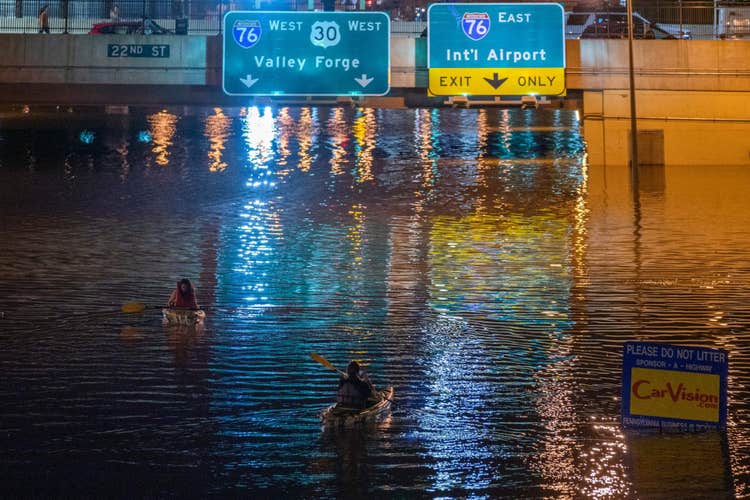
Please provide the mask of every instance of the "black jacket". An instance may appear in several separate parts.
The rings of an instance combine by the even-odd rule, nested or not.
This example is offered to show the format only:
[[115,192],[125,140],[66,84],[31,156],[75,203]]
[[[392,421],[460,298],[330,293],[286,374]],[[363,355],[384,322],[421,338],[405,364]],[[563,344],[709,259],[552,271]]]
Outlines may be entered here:
[[358,407],[365,407],[367,404],[367,399],[373,395],[371,384],[359,377],[347,378],[342,377],[339,381],[339,387],[337,395],[337,401],[345,406]]

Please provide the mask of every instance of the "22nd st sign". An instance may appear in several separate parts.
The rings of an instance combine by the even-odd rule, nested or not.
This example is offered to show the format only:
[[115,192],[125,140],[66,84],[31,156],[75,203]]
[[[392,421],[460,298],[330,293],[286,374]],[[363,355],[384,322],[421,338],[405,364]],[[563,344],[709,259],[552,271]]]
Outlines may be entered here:
[[228,13],[224,19],[224,39],[223,90],[228,95],[295,95],[318,96],[360,95],[383,95],[389,91],[390,43],[390,20],[386,14],[379,12],[301,12],[237,11]]

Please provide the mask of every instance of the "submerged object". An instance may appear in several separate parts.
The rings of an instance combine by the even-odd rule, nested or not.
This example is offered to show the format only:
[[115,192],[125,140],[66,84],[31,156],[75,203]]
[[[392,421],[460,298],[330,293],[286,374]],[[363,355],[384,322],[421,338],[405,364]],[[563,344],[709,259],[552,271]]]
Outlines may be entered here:
[[206,316],[205,311],[197,309],[165,308],[162,309],[164,323],[172,325],[194,325],[202,322]]
[[378,392],[380,399],[369,406],[363,409],[341,406],[337,403],[325,409],[321,414],[321,419],[324,425],[329,426],[350,426],[363,423],[374,420],[380,415],[390,409],[394,391],[394,387],[389,387]]

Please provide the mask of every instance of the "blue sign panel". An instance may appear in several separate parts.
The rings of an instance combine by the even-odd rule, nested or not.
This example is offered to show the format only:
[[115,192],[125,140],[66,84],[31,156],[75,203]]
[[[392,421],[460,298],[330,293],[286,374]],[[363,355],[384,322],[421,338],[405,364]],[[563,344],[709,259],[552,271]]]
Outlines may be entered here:
[[627,427],[668,427],[701,429],[726,427],[727,414],[727,394],[728,356],[725,350],[697,347],[688,347],[658,343],[626,342],[623,351],[622,424]]
[[429,91],[436,95],[559,95],[565,92],[565,63],[564,12],[560,3],[434,3],[428,9],[428,49]]
[[309,12],[231,11],[224,18],[223,61],[223,89],[227,95],[294,95],[317,96],[361,95],[385,95],[389,90],[390,50],[390,20],[387,14],[380,12]]

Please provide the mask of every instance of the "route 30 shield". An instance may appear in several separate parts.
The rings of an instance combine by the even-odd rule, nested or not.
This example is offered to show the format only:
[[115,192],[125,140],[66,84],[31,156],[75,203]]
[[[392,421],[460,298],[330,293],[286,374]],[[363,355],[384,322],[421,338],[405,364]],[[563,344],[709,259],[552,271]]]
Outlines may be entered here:
[[340,27],[335,21],[315,21],[311,27],[310,40],[313,45],[325,48],[338,45],[341,40]]

